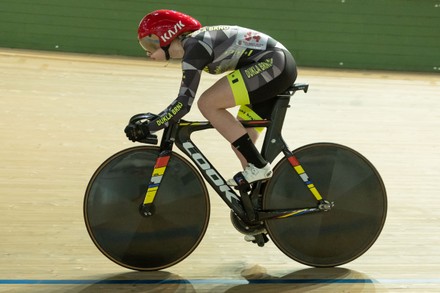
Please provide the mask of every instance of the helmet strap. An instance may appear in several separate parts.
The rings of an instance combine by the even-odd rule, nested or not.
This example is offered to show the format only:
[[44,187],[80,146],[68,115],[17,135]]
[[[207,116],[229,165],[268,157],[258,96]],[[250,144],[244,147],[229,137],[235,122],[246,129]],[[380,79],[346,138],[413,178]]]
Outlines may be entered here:
[[165,53],[166,59],[167,61],[170,60],[170,55],[169,51],[170,45],[166,45],[168,46],[161,47],[162,49]]

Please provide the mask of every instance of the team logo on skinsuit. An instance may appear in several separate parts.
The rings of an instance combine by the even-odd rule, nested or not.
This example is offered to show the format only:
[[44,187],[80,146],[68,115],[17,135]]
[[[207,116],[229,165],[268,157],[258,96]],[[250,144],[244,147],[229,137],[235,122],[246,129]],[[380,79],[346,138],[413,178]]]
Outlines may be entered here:
[[257,34],[253,34],[255,33],[249,31],[245,36],[246,37],[244,37],[247,42],[253,41],[253,40],[258,43],[259,42],[261,38],[262,37]]
[[181,22],[183,21],[179,21],[179,22],[175,24],[174,28],[169,30],[166,32],[161,36],[160,37],[164,43],[165,42],[166,42],[172,38],[172,36],[176,35],[181,29],[185,27],[185,25]]
[[261,50],[265,50],[267,45],[268,37],[267,35],[253,31],[248,30],[250,31],[239,33],[237,37],[237,45],[242,46],[253,49]]

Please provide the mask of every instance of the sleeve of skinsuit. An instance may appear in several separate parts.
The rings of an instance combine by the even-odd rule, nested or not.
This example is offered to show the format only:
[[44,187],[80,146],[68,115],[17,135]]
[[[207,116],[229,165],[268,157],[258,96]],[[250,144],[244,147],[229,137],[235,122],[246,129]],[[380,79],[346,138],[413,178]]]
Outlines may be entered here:
[[212,61],[212,49],[203,42],[192,38],[190,38],[184,41],[184,47],[185,53],[182,60],[182,69],[183,73],[181,85],[178,96],[165,110],[160,113],[157,118],[150,122],[148,127],[150,131],[156,131],[166,127],[171,123],[175,123],[181,118],[189,112],[195,97],[200,80],[203,68]]

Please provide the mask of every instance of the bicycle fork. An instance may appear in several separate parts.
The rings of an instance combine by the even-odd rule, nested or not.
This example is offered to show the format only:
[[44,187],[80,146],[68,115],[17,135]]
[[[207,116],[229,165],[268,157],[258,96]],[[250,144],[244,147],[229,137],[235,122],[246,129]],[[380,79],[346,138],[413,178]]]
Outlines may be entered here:
[[145,216],[149,216],[153,215],[154,211],[154,207],[153,202],[157,193],[160,184],[167,167],[171,155],[171,151],[162,151],[157,158],[153,170],[151,178],[145,196],[143,204],[140,206],[140,210],[141,214]]

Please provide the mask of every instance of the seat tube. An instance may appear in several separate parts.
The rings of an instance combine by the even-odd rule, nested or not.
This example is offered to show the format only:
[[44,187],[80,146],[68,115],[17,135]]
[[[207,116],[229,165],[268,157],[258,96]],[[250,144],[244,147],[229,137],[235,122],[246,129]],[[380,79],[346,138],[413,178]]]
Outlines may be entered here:
[[279,96],[277,100],[271,115],[271,124],[267,129],[265,137],[262,148],[262,155],[268,162],[272,162],[281,152],[286,146],[281,133],[287,109],[289,106],[290,96]]

